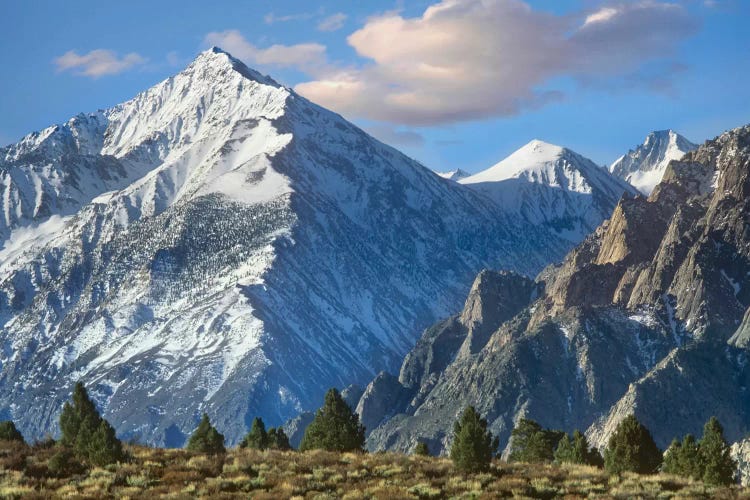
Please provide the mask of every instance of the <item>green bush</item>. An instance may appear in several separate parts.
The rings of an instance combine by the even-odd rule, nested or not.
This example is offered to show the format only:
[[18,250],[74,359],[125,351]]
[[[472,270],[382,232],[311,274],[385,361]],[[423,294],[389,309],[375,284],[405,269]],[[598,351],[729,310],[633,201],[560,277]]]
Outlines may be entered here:
[[85,468],[81,462],[76,457],[72,450],[68,448],[62,448],[50,458],[47,463],[47,468],[52,475],[59,478],[63,478],[78,474],[85,472]]
[[487,429],[488,425],[486,420],[482,418],[473,407],[469,406],[465,410],[460,418],[454,425],[454,432],[453,443],[450,450],[450,457],[457,468],[465,472],[479,472],[488,470],[493,456],[499,445],[498,439],[494,437]]
[[315,417],[306,430],[300,445],[300,450],[324,449],[330,451],[358,451],[363,450],[365,441],[365,429],[360,423],[357,415],[346,403],[336,389],[330,389],[325,396],[324,404],[317,412]]
[[674,439],[664,455],[664,459],[662,467],[662,471],[668,473],[700,480],[703,474],[704,467],[702,466],[698,443],[692,435],[688,434],[683,439],[681,443],[676,439]]
[[2,421],[0,424],[0,441],[12,441],[25,442],[23,436],[17,429],[12,421]]
[[292,449],[288,437],[284,431],[281,427],[273,428],[273,427],[268,430],[268,447],[272,449],[280,450],[284,451]]
[[92,464],[101,466],[122,461],[124,456],[121,442],[116,438],[115,431],[109,423],[100,416],[94,404],[90,399],[82,383],[78,382],[75,386],[72,397],[72,403],[65,402],[59,421],[62,435],[60,441],[62,445],[73,449],[79,458]]
[[626,471],[647,474],[656,473],[662,461],[662,454],[653,439],[649,431],[638,421],[634,415],[629,415],[620,423],[609,441],[604,457],[606,470],[612,474],[620,474]]
[[560,440],[565,436],[564,432],[560,431],[544,429],[536,422],[530,419],[522,418],[518,423],[511,433],[511,446],[509,456],[509,460],[513,462],[540,463],[544,463],[551,462],[554,458],[554,452]]
[[226,450],[224,444],[225,440],[224,436],[215,429],[211,424],[208,415],[204,413],[198,426],[189,439],[186,447],[188,450],[202,453],[215,454],[225,453]]

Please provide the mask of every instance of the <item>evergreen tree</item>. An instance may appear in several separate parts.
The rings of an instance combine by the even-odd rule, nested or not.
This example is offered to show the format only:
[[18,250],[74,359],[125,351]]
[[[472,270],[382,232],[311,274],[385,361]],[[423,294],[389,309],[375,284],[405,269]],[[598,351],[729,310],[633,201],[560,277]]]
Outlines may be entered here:
[[558,463],[566,463],[602,466],[603,461],[597,449],[589,447],[586,437],[579,431],[575,429],[572,438],[565,434],[560,440],[554,454],[554,460]]
[[264,423],[262,419],[256,416],[253,421],[250,430],[240,444],[240,448],[248,448],[252,449],[263,450],[269,447],[269,436],[266,431]]
[[656,445],[649,431],[638,421],[634,415],[629,415],[620,423],[609,441],[604,457],[606,470],[613,474],[620,474],[625,471],[630,471],[643,474],[650,474],[657,471],[662,461],[662,454]]
[[11,420],[0,422],[0,441],[15,441],[24,442],[24,439],[22,435],[17,429],[15,425]]
[[214,454],[224,453],[226,451],[224,445],[224,436],[215,429],[211,424],[208,415],[204,413],[198,426],[191,436],[186,447],[189,450],[203,453]]
[[268,448],[275,449],[284,451],[292,449],[289,440],[282,427],[276,428],[270,428],[268,432]]
[[536,422],[530,419],[522,418],[518,423],[511,433],[511,447],[509,457],[510,461],[517,462],[535,463],[550,462],[554,459],[554,451],[565,434],[561,431],[544,429]]
[[62,436],[60,441],[62,445],[73,449],[80,460],[101,466],[124,460],[124,455],[121,442],[117,438],[111,425],[99,415],[95,405],[88,396],[83,383],[79,382],[75,384],[72,396],[72,403],[66,402],[61,413],[59,422]]
[[676,439],[674,439],[664,456],[664,462],[662,467],[662,471],[668,473],[700,480],[703,475],[703,468],[698,445],[694,437],[690,433],[683,438],[682,444]]
[[429,448],[428,447],[427,443],[421,441],[417,443],[417,444],[414,451],[414,454],[421,456],[430,456]]
[[363,449],[365,441],[365,429],[360,423],[358,417],[345,402],[338,391],[332,387],[325,396],[324,405],[318,410],[315,417],[306,430],[300,445],[300,450],[323,449],[331,451],[359,451]]
[[465,410],[460,418],[454,425],[454,437],[450,452],[450,456],[455,466],[459,469],[466,472],[478,472],[488,470],[493,456],[499,445],[498,439],[493,437],[487,429],[487,421],[480,416],[473,407],[469,406]]
[[723,428],[716,417],[711,417],[705,425],[702,438],[699,444],[699,452],[701,464],[703,468],[702,479],[705,483],[713,485],[728,485],[733,483],[737,468],[737,464],[730,454],[730,448],[723,435]]

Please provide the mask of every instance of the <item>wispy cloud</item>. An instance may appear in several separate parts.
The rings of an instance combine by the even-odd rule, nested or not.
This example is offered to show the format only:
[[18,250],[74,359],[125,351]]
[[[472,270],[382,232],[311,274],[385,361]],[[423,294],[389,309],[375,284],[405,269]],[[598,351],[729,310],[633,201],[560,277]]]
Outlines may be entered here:
[[311,19],[314,15],[311,13],[303,13],[282,15],[278,15],[272,12],[268,12],[264,17],[264,22],[269,25],[281,22],[285,22],[305,20]]
[[318,23],[317,28],[320,31],[329,32],[338,30],[342,28],[348,16],[345,14],[340,12],[331,15],[323,19]]
[[227,30],[220,32],[212,32],[207,34],[204,39],[204,44],[218,46],[250,64],[279,67],[291,67],[311,72],[325,64],[326,58],[326,47],[316,43],[308,43],[292,45],[281,45],[277,44],[264,48],[260,48],[246,40],[238,30]]
[[698,22],[682,5],[670,2],[651,0],[602,4],[574,15],[559,15],[535,9],[522,0],[444,0],[427,8],[421,16],[409,18],[398,12],[389,12],[369,19],[363,27],[349,36],[347,41],[366,62],[356,67],[331,68],[313,75],[314,79],[296,86],[297,91],[314,101],[350,116],[410,125],[433,125],[517,114],[524,110],[537,108],[566,97],[563,92],[548,88],[555,78],[570,78],[590,85],[625,80],[630,85],[641,78],[644,88],[669,86],[664,74],[658,75],[658,82],[643,67],[654,62],[672,64],[678,43],[697,32]]
[[384,124],[377,124],[365,127],[365,130],[373,136],[385,143],[395,146],[412,147],[419,147],[423,146],[425,141],[422,135],[412,130],[400,130]]
[[116,53],[110,50],[102,49],[95,49],[83,55],[71,50],[53,60],[58,72],[69,71],[79,75],[97,78],[107,75],[118,74],[146,63],[147,59],[136,53],[129,53],[119,58]]

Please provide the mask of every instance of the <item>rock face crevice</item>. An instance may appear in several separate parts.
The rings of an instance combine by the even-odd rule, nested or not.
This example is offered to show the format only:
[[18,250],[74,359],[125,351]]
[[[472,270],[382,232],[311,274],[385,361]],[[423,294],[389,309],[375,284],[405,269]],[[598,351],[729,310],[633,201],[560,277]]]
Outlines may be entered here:
[[[410,406],[369,432],[369,449],[409,449],[419,439],[448,450],[451,425],[466,405],[474,405],[489,421],[503,448],[517,419],[528,416],[551,428],[586,430],[592,442],[602,448],[621,419],[634,412],[647,426],[663,448],[677,435],[697,433],[711,414],[720,417],[729,438],[737,441],[750,430],[748,345],[750,326],[750,125],[727,132],[666,166],[663,179],[648,197],[624,197],[607,220],[555,266],[548,267],[536,277],[540,295],[502,324],[490,321],[482,332],[492,331],[483,342],[461,346],[444,369],[431,372]],[[437,325],[455,325],[453,346],[458,345],[459,333],[470,334],[460,318],[492,308],[467,301],[467,308],[457,317]],[[417,357],[421,347],[438,329],[428,329],[407,359]]]

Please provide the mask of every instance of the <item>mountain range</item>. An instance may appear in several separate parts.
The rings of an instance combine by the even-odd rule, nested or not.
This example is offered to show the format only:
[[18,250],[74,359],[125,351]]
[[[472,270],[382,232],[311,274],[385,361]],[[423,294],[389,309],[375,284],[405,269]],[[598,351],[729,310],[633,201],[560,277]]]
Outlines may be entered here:
[[[439,176],[336,115],[318,106],[214,47],[198,56],[185,70],[114,108],[79,115],[64,123],[29,135],[0,153],[0,417],[14,420],[29,439],[56,432],[59,412],[75,381],[82,380],[120,436],[158,445],[181,446],[204,410],[234,444],[257,414],[273,425],[318,405],[327,387],[366,382],[381,370],[394,370],[426,326],[458,310],[475,274],[484,268],[505,268],[532,275],[562,257],[576,242],[551,225],[531,224],[523,211],[506,209],[480,191]],[[612,208],[620,195],[606,192]],[[610,185],[628,189],[614,179]]]
[[[549,428],[585,431],[591,443],[603,449],[620,420],[632,413],[650,430],[659,446],[665,449],[673,438],[688,433],[699,436],[703,425],[712,414],[718,417],[730,442],[741,440],[749,430],[750,414],[748,351],[750,337],[750,125],[727,132],[668,164],[662,180],[649,196],[622,197],[608,219],[557,264],[549,266],[533,280],[511,271],[482,271],[475,280],[462,311],[427,328],[402,363],[397,376],[383,371],[369,383],[357,404],[358,413],[369,429],[367,448],[411,451],[418,441],[426,442],[433,453],[445,452],[450,446],[452,424],[467,405],[473,405],[488,421],[506,454],[510,433],[520,418],[530,418]],[[749,457],[746,441],[734,447]]]

